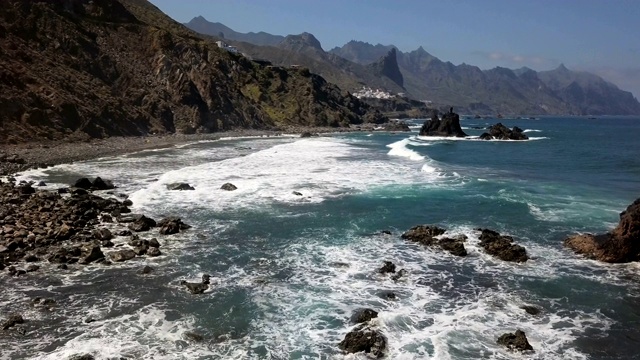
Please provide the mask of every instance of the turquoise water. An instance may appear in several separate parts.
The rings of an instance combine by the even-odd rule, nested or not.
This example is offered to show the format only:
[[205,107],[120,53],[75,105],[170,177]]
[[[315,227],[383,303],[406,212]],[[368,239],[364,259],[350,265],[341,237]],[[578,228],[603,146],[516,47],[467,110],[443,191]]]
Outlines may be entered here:
[[[39,326],[21,342],[0,345],[0,359],[29,358],[57,359],[79,352],[92,352],[99,358],[192,359],[343,359],[336,345],[350,329],[349,316],[356,308],[371,307],[381,314],[375,322],[389,339],[388,359],[635,359],[640,336],[640,290],[637,264],[609,265],[585,260],[564,249],[561,242],[569,234],[582,231],[602,232],[616,225],[619,212],[640,195],[640,118],[611,118],[592,120],[580,118],[554,118],[503,120],[506,125],[522,127],[532,140],[524,142],[421,138],[415,133],[361,133],[302,139],[292,137],[229,139],[78,163],[24,173],[24,179],[44,180],[53,188],[84,175],[111,178],[134,202],[133,210],[154,216],[179,215],[194,228],[186,233],[159,238],[164,256],[152,259],[137,259],[111,268],[91,267],[73,275],[55,274],[40,278],[37,288],[30,279],[20,279],[17,287],[0,295],[0,309],[21,307]],[[460,258],[402,241],[400,234],[416,224],[439,224],[453,234],[467,234],[468,257]],[[533,258],[525,264],[507,264],[484,254],[478,246],[477,227],[487,227],[513,236]],[[498,336],[519,329],[524,330],[536,353],[523,355],[510,353],[495,344]],[[204,273],[212,274],[212,288],[198,297],[188,293],[177,283],[181,280],[195,281]],[[27,308],[30,297],[50,296],[65,304],[50,314]],[[396,282],[376,271],[386,259],[409,271],[407,276]],[[468,135],[479,136],[487,120],[462,120]],[[188,181],[196,191],[168,192],[166,183]],[[183,334],[190,330],[206,336],[202,343],[190,342]],[[156,268],[154,275],[143,277],[135,273],[145,264]],[[536,317],[523,312],[522,305],[534,305],[543,311]],[[383,300],[379,293],[392,289],[399,299]],[[227,181],[239,187],[231,193],[218,188]],[[84,323],[89,316],[98,321]]]

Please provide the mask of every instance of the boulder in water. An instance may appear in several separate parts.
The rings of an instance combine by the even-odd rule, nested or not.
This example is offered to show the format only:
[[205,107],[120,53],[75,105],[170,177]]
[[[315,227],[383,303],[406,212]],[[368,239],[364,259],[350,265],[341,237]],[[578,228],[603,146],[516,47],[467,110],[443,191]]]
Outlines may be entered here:
[[384,261],[384,263],[382,267],[377,271],[382,274],[389,273],[395,273],[396,271],[396,266],[393,262],[389,261]]
[[387,343],[386,337],[378,330],[366,325],[361,325],[346,334],[345,338],[339,343],[339,348],[348,353],[355,353],[364,352],[376,358],[382,358],[386,349]]
[[354,311],[350,319],[351,323],[355,324],[368,322],[372,319],[378,317],[378,313],[374,310],[367,308],[361,308],[363,309],[358,309]]
[[513,243],[513,237],[501,235],[499,233],[488,229],[477,229],[481,232],[479,245],[484,248],[487,253],[505,261],[516,262],[526,262],[529,258],[524,247]]
[[500,123],[496,123],[498,124],[493,125],[488,128],[489,131],[484,133],[480,136],[480,139],[485,140],[497,139],[500,140],[528,140],[528,135],[524,134],[523,130],[516,126],[512,129],[507,128],[507,127]]
[[233,191],[237,189],[238,188],[234,185],[230,183],[226,183],[221,186],[222,191],[223,190],[229,191]]
[[176,190],[174,191],[181,190],[194,190],[196,189],[187,183],[173,183],[171,184],[166,185],[168,190]]
[[515,334],[513,333],[506,333],[499,337],[497,341],[498,344],[506,346],[508,349],[518,351],[532,351],[533,347],[529,343],[524,332],[520,330],[516,330]]
[[179,283],[184,286],[188,289],[190,293],[195,294],[202,294],[203,292],[209,288],[210,280],[210,275],[206,274],[202,275],[202,281],[199,283],[195,283],[184,281],[184,280]]
[[25,321],[21,314],[11,314],[2,324],[2,330],[6,330],[18,324],[23,324]]

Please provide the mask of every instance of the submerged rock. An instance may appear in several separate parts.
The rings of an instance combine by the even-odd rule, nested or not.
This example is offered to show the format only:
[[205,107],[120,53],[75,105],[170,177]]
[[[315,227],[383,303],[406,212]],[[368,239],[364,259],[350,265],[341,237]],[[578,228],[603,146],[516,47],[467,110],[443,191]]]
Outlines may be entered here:
[[384,265],[377,271],[382,274],[389,273],[395,273],[396,271],[396,265],[390,261],[384,261]]
[[529,343],[524,332],[520,330],[516,330],[515,334],[513,333],[506,333],[499,337],[497,341],[498,344],[506,346],[508,349],[516,351],[530,351],[534,349]]
[[419,243],[426,246],[440,248],[456,256],[466,256],[467,252],[464,246],[464,241],[466,241],[466,236],[462,235],[452,238],[444,237],[446,238],[436,238],[439,236],[444,234],[446,230],[436,226],[426,225],[419,225],[412,228],[403,234],[402,238],[410,241]]
[[566,239],[564,243],[565,245],[576,252],[584,255],[589,258],[605,262],[614,263],[620,263],[636,261],[640,261],[640,198],[638,198],[620,214],[620,220],[617,226],[609,233],[597,235],[587,234],[574,235]]
[[348,353],[356,353],[363,352],[371,355],[377,358],[383,358],[387,345],[387,339],[382,333],[382,332],[366,325],[362,325],[346,334],[345,338],[339,343],[339,348]]
[[536,315],[540,314],[541,310],[537,307],[529,305],[524,305],[519,308],[523,309],[526,312],[531,315]]
[[504,236],[492,230],[486,229],[477,229],[481,232],[479,245],[485,249],[485,252],[502,260],[513,262],[526,262],[529,258],[524,247],[513,243],[513,238],[509,236]]
[[135,258],[136,254],[133,250],[125,249],[126,250],[122,250],[114,252],[110,254],[109,253],[111,260],[112,260],[116,262],[122,262]]
[[2,330],[6,330],[18,324],[23,324],[25,321],[21,314],[11,314],[2,324]]

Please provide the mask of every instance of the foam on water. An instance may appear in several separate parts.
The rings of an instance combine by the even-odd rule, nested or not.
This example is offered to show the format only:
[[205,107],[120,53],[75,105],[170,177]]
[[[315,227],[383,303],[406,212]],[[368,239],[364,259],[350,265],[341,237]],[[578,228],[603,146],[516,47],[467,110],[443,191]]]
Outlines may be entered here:
[[410,142],[410,139],[404,139],[388,145],[386,146],[391,149],[388,153],[388,155],[405,157],[415,161],[420,161],[426,158],[415,151],[408,148],[407,146]]
[[542,130],[534,129],[526,129],[522,132],[526,133],[531,132],[542,132]]
[[[245,156],[216,161],[164,173],[157,181],[130,195],[136,208],[152,208],[165,210],[170,207],[189,205],[215,210],[234,209],[245,207],[260,207],[274,202],[294,204],[301,203],[318,203],[328,198],[361,192],[387,185],[410,184],[438,179],[438,176],[429,177],[428,173],[419,171],[410,163],[389,161],[389,158],[369,158],[369,150],[335,138],[300,139],[299,140],[274,146]],[[186,182],[195,187],[195,191],[167,191],[167,183]],[[221,184],[232,182],[238,189],[234,191],[220,190]],[[294,195],[293,191],[301,192],[303,196]],[[407,149],[398,151],[406,153],[411,150]]]
[[496,139],[484,140],[477,136],[456,137],[438,136],[416,136],[417,141],[429,142],[452,141],[468,141],[491,142],[504,142],[525,143],[531,141],[543,140],[550,139],[547,137],[530,137],[526,140],[506,140]]

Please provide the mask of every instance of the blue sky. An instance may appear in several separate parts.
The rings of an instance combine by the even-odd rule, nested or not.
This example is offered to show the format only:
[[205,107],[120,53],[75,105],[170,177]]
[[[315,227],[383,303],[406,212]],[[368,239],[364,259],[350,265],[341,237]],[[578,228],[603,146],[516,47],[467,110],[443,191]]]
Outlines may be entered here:
[[563,63],[572,70],[592,71],[640,98],[640,0],[484,0],[454,0],[446,1],[418,0],[261,0],[150,0],[160,9],[179,22],[187,22],[198,14],[213,22],[220,22],[239,32],[261,31],[281,35],[309,32],[315,35],[326,51],[352,40],[395,45],[402,51],[410,51],[422,46],[427,51],[441,60],[476,65],[484,69],[500,66],[515,68],[527,66],[536,70],[549,70]]

